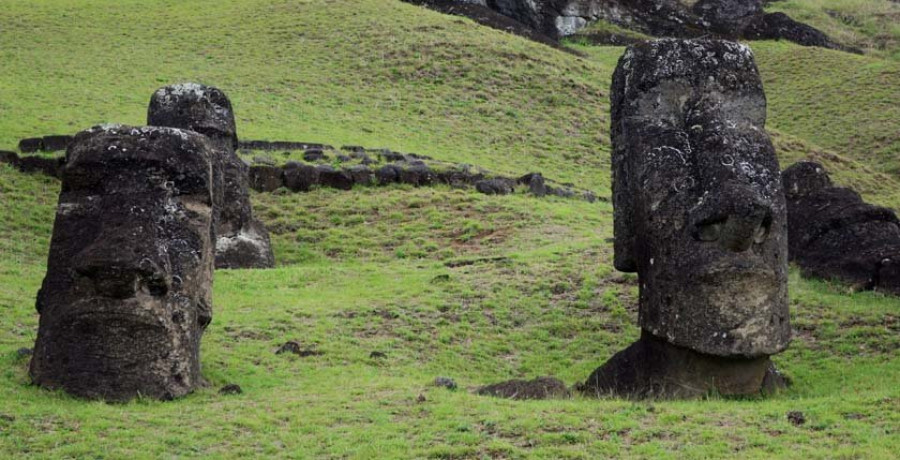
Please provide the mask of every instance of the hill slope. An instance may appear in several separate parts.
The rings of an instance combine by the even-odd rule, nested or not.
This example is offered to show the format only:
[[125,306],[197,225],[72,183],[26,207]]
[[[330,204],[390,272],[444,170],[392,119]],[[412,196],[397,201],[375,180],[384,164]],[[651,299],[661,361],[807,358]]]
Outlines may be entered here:
[[[204,373],[212,385],[178,402],[86,403],[28,386],[27,361],[15,351],[33,343],[37,320],[32,304],[43,273],[59,183],[0,166],[0,433],[1,457],[225,457],[479,458],[716,457],[890,457],[896,451],[900,409],[900,301],[874,293],[848,293],[844,287],[790,277],[796,342],[776,361],[796,382],[790,390],[766,400],[639,403],[611,399],[515,402],[473,396],[467,389],[508,378],[553,375],[573,384],[636,337],[636,279],[616,273],[611,265],[612,208],[606,203],[523,196],[490,197],[447,188],[394,188],[253,195],[256,212],[273,229],[278,269],[266,271],[221,271],[216,274],[214,319],[203,344]],[[98,122],[142,123],[151,91],[172,81],[197,80],[225,88],[236,106],[240,136],[391,147],[513,174],[533,171],[609,194],[608,83],[622,48],[591,47],[584,58],[399,2],[367,0],[141,2],[93,0],[32,2],[9,0],[0,13],[0,146],[13,147],[20,137],[78,130]],[[839,59],[829,52],[776,44],[754,44],[769,92],[773,131],[784,163],[807,156],[825,159],[838,181],[862,188],[869,199],[896,206],[900,190],[889,176],[873,171],[896,146],[892,138],[878,139],[890,126],[876,122],[877,132],[859,131],[862,141],[850,143],[831,133],[846,120],[891,116],[890,107],[878,111],[830,105],[857,85],[869,88],[891,64],[877,57]],[[846,64],[872,66],[865,83],[827,78],[827,69]],[[815,102],[824,108],[804,110],[805,81],[841,86]],[[323,352],[307,359],[273,352],[288,339]],[[453,376],[462,388],[453,392],[429,384],[437,375]],[[228,382],[242,385],[244,395],[222,397],[216,390]],[[784,416],[791,409],[805,412],[807,424],[794,427]],[[892,97],[889,80],[883,92],[863,91],[868,98]]]

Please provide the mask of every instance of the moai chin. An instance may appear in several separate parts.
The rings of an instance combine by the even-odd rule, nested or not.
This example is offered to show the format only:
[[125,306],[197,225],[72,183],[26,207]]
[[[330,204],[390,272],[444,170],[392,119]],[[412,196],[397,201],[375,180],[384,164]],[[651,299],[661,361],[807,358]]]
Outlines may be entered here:
[[216,268],[269,268],[275,265],[268,232],[264,225],[253,217],[249,194],[249,168],[235,153],[238,143],[234,114],[231,103],[224,92],[214,87],[193,83],[182,83],[161,88],[152,95],[148,110],[148,124],[154,126],[165,126],[191,130],[206,135],[214,146],[215,154],[213,159],[216,189],[215,198]]
[[636,396],[691,397],[714,391],[724,394],[752,394],[771,384],[775,376],[768,356],[785,350],[790,340],[787,288],[787,237],[785,200],[776,153],[765,131],[766,99],[750,48],[729,41],[664,39],[631,46],[620,60],[613,78],[612,100],[613,184],[615,248],[615,265],[618,270],[638,273],[640,294],[639,319],[643,338],[599,368],[584,385],[585,391]]
[[141,395],[163,400],[185,395],[202,383],[199,354],[201,337],[212,317],[211,286],[213,273],[212,192],[212,148],[204,135],[176,129],[148,127],[104,126],[79,133],[68,150],[49,255],[47,273],[37,299],[39,329],[30,369],[33,382],[46,388],[61,389],[80,397],[120,402]]

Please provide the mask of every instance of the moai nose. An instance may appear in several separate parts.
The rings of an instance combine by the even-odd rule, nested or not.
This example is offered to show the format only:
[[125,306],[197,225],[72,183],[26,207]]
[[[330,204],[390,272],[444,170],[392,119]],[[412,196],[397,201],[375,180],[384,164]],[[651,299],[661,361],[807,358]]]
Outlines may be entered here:
[[712,194],[709,199],[691,213],[691,220],[694,226],[694,237],[702,241],[716,242],[724,249],[735,252],[745,252],[755,243],[762,244],[768,237],[772,220],[771,203],[756,191],[744,184],[733,181],[729,181]]
[[107,244],[89,246],[80,254],[74,268],[77,274],[90,280],[98,294],[108,297],[120,299],[132,297],[142,290],[153,296],[163,296],[167,294],[170,288],[170,281],[161,267],[159,262],[142,255],[140,251],[136,251],[126,247],[113,247]]

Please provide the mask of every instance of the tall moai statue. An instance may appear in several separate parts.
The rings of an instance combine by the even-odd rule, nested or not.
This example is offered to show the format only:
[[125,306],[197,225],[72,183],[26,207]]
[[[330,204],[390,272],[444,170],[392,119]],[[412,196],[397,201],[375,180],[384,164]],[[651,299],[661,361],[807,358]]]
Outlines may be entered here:
[[191,130],[208,136],[216,152],[213,159],[217,187],[221,189],[222,200],[216,204],[216,268],[223,269],[254,268],[270,268],[274,266],[274,259],[268,232],[264,225],[253,217],[249,194],[249,168],[237,155],[235,151],[238,145],[235,120],[231,103],[225,94],[217,88],[193,83],[185,83],[160,88],[151,97],[148,112],[148,124],[154,126],[164,126]]
[[34,383],[47,388],[64,390],[79,397],[123,401],[138,396],[169,399],[185,395],[202,383],[199,357],[201,336],[212,317],[211,287],[214,261],[213,240],[213,180],[211,159],[215,152],[205,135],[169,128],[116,126],[98,127],[79,133],[68,149],[49,255],[47,273],[38,295],[39,330],[29,372]]
[[596,370],[582,387],[586,393],[625,395],[635,397],[698,397],[714,391],[723,394],[755,394],[782,381],[768,358],[789,346],[790,334],[787,287],[788,254],[785,199],[777,157],[765,129],[766,97],[750,48],[728,41],[662,39],[629,46],[614,73],[611,97],[615,267],[621,271],[638,273],[640,339]]

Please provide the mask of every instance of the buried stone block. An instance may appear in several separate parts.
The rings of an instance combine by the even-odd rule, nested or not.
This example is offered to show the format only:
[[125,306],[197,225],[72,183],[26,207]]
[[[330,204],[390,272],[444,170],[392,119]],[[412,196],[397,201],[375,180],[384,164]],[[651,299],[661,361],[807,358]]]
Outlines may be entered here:
[[77,135],[67,154],[45,278],[35,303],[40,317],[38,334],[30,369],[31,380],[44,387],[63,390],[80,397],[119,401],[139,396],[169,399],[187,394],[202,383],[199,354],[202,333],[211,320],[211,287],[213,271],[213,190],[211,161],[214,151],[206,137],[193,132],[169,128],[115,126],[94,128]]
[[156,126],[166,126],[196,131],[208,137],[216,152],[213,159],[214,181],[216,185],[215,220],[216,238],[222,240],[216,243],[216,268],[232,269],[243,268],[267,268],[275,266],[267,229],[253,217],[249,194],[249,167],[236,155],[235,150],[239,146],[232,106],[226,95],[218,88],[192,83],[183,83],[162,88],[156,91],[151,98],[148,111],[148,124]]
[[698,397],[713,391],[725,394],[752,394],[761,392],[771,370],[769,356],[785,350],[790,339],[787,293],[787,216],[779,167],[771,141],[765,132],[766,103],[760,78],[749,47],[728,41],[665,39],[628,47],[613,76],[612,115],[615,265],[619,270],[639,273],[639,317],[643,338],[596,370],[580,389],[590,394],[619,394],[636,397]]
[[319,176],[318,178],[319,171],[315,166],[293,162],[289,162],[284,169],[284,176],[285,186],[292,191],[303,192],[309,192],[314,186],[318,184]]
[[282,168],[271,165],[255,165],[250,167],[249,172],[249,186],[253,189],[260,192],[272,192],[284,186],[284,172]]
[[33,153],[43,149],[43,138],[26,138],[19,141],[18,148],[21,153]]
[[856,289],[873,289],[900,295],[900,221],[893,210],[865,203],[859,194],[850,189],[833,186],[829,177],[822,165],[812,162],[800,162],[786,169],[783,174],[788,206],[790,258],[800,266],[804,275],[837,280],[852,284]]

